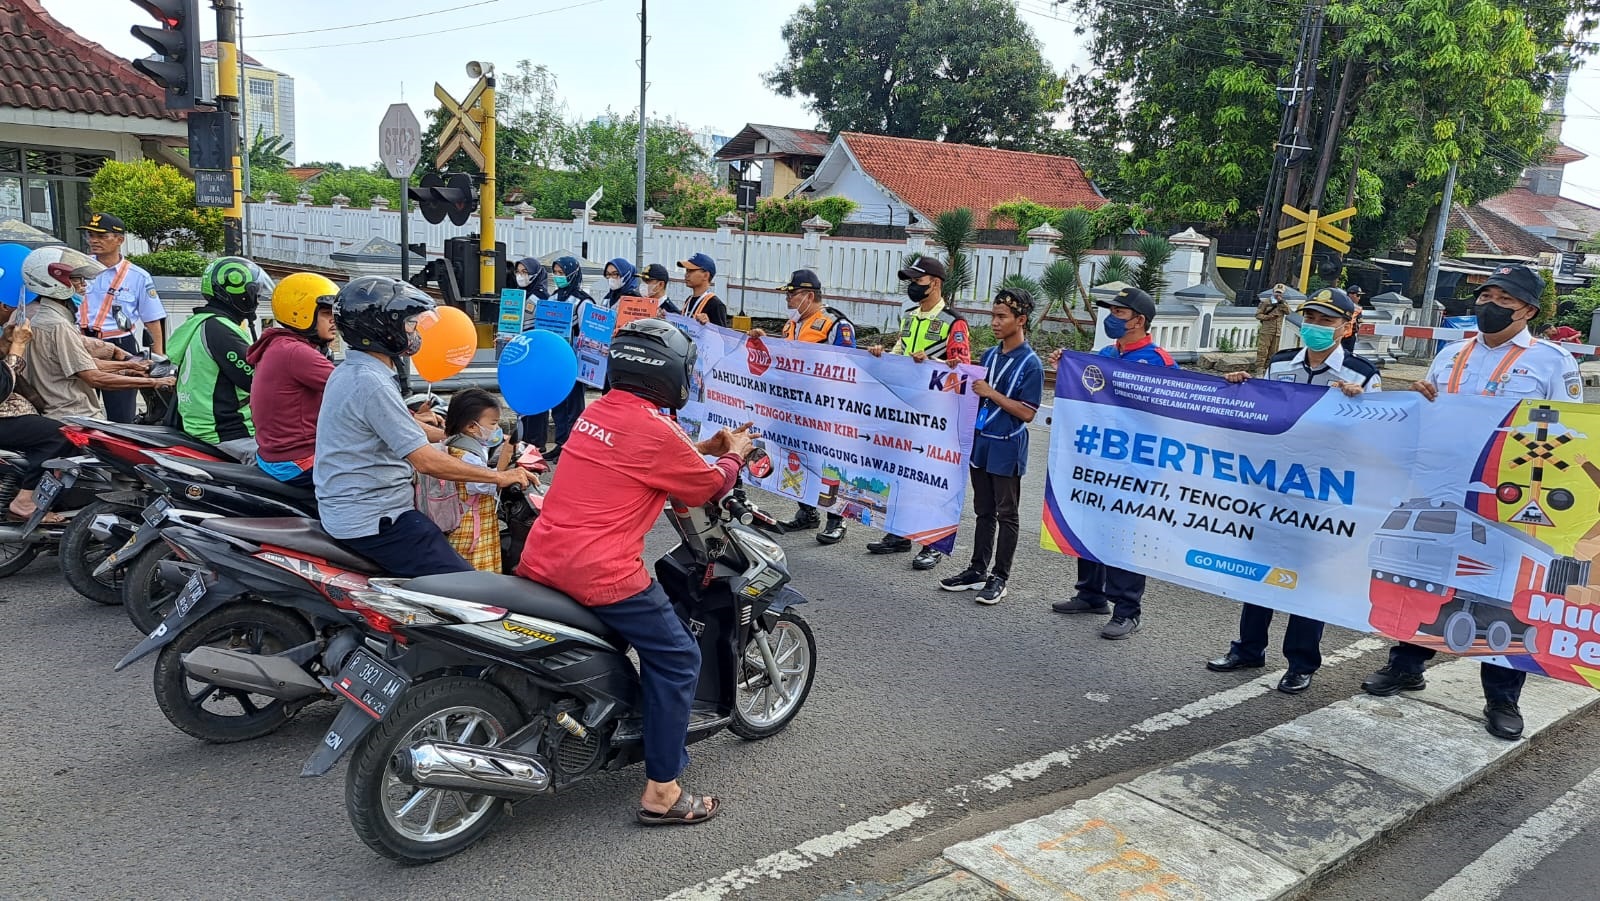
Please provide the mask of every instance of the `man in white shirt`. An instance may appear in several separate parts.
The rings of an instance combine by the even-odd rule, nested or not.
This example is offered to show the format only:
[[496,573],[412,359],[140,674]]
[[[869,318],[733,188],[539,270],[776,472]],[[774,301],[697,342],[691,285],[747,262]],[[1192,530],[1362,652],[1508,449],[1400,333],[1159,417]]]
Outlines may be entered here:
[[[96,212],[79,230],[84,233],[88,251],[105,269],[88,284],[77,314],[78,324],[83,334],[112,343],[131,354],[139,354],[137,335],[141,328],[150,332],[152,352],[163,353],[165,345],[164,324],[166,313],[148,272],[125,258],[122,252],[126,231],[121,219],[110,214]],[[131,390],[103,390],[102,395],[108,418],[117,422],[133,422],[137,414],[138,392]]]

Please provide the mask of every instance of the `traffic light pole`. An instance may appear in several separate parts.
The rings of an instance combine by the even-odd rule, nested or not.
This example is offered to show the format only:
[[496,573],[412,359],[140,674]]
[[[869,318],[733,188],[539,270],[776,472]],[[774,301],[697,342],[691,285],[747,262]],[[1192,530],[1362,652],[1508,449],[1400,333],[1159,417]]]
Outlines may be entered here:
[[480,147],[485,160],[483,168],[484,179],[480,191],[480,262],[479,295],[497,295],[504,276],[496,269],[496,226],[497,222],[496,151],[496,93],[495,80],[493,74],[485,74],[486,87],[481,97],[482,123],[482,139]]
[[226,129],[229,152],[229,165],[233,188],[233,205],[224,210],[225,253],[240,256],[243,252],[243,193],[240,181],[240,153],[239,124],[240,68],[237,50],[238,31],[237,8],[238,0],[212,0],[217,16],[217,34],[216,98],[219,108],[229,116],[230,127]]

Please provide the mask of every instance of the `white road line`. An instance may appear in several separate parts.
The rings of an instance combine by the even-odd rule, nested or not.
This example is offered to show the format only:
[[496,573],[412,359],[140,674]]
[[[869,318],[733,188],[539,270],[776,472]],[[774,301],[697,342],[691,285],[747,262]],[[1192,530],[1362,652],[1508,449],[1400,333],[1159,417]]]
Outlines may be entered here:
[[[1157,714],[1118,732],[1106,734],[946,789],[941,795],[917,801],[800,844],[669,895],[664,901],[710,901],[810,867],[820,861],[905,830],[940,808],[965,807],[968,797],[998,792],[1037,779],[1056,767],[1069,767],[1087,754],[1096,754],[1115,747],[1142,741],[1151,735],[1175,729],[1239,705],[1273,690],[1286,671],[1277,671],[1170,711]],[[1324,667],[1339,665],[1389,645],[1390,640],[1375,637],[1361,639],[1325,657]]]
[[1600,818],[1600,770],[1595,770],[1546,808],[1533,815],[1433,892],[1425,901],[1492,901],[1498,899],[1524,875],[1567,842],[1571,837]]

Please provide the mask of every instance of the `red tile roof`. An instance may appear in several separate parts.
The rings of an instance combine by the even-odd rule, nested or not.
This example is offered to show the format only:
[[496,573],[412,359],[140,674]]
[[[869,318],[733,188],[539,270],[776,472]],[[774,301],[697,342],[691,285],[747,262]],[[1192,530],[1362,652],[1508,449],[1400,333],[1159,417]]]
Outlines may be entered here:
[[165,93],[149,79],[134,70],[130,62],[71,31],[48,14],[38,0],[12,0],[0,5],[0,107],[70,112],[179,121],[183,117],[165,109]]
[[1524,228],[1548,228],[1568,231],[1572,234],[1561,237],[1586,238],[1600,230],[1600,208],[1557,195],[1537,194],[1525,187],[1516,187],[1502,194],[1483,200],[1480,205]]
[[844,132],[841,137],[866,173],[927,219],[960,207],[971,209],[981,222],[997,204],[1024,198],[1047,206],[1097,208],[1108,201],[1096,190],[1074,158],[995,149],[968,145]]
[[[218,59],[217,41],[201,41],[201,56],[208,59]],[[246,53],[241,55],[244,61],[247,65],[265,68],[258,60]]]
[[1558,248],[1481,205],[1464,208],[1458,204],[1453,206],[1448,228],[1464,230],[1468,236],[1466,256],[1513,258],[1535,260],[1540,254],[1558,252]]
[[1549,166],[1564,166],[1587,158],[1587,154],[1564,144],[1558,144],[1542,165]]
[[324,173],[326,169],[319,167],[292,167],[285,170],[286,174],[293,178],[299,182],[305,182],[318,176]]

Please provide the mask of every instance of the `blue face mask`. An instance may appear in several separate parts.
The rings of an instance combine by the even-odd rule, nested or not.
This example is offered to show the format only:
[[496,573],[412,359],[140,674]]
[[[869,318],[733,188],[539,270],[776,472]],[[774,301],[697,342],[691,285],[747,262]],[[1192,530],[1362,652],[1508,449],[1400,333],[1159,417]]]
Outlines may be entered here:
[[1308,323],[1303,323],[1300,330],[1302,342],[1309,350],[1319,352],[1328,350],[1335,345],[1335,329],[1331,327],[1315,325]]
[[503,443],[506,437],[503,428],[497,426],[491,434],[481,439],[481,443],[487,448],[493,448]]
[[1115,341],[1121,339],[1126,335],[1128,326],[1127,321],[1120,318],[1114,315],[1107,315],[1104,319],[1104,330],[1108,337]]

